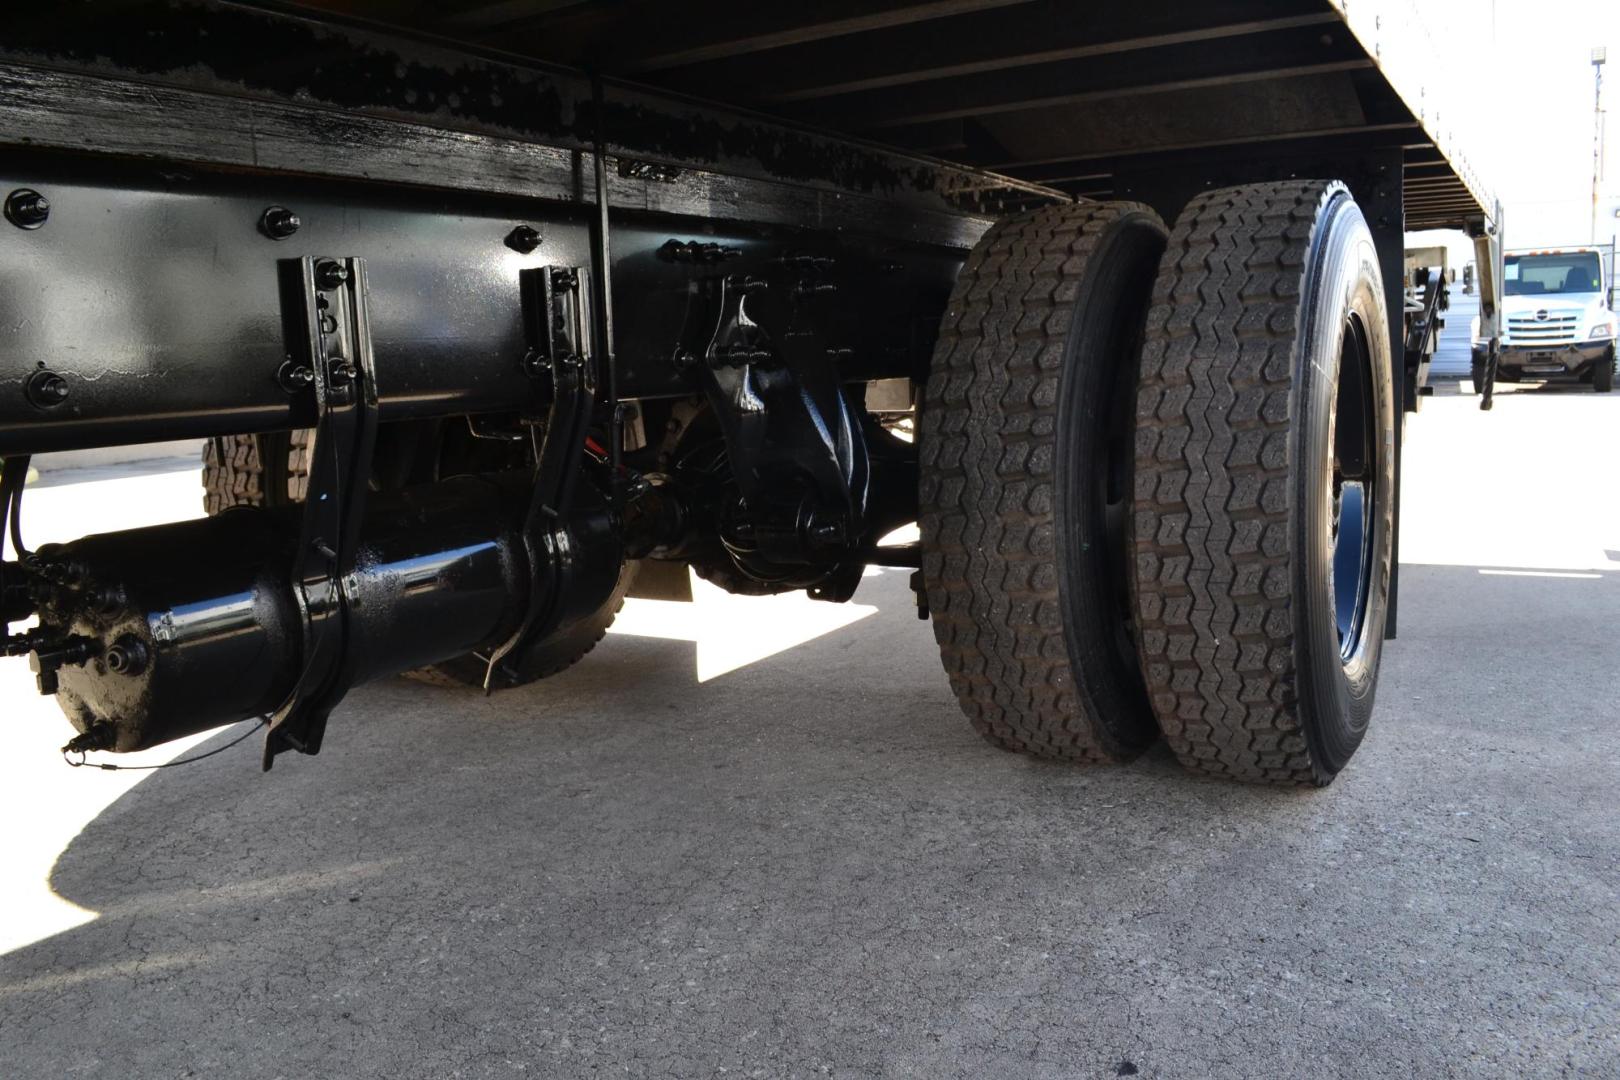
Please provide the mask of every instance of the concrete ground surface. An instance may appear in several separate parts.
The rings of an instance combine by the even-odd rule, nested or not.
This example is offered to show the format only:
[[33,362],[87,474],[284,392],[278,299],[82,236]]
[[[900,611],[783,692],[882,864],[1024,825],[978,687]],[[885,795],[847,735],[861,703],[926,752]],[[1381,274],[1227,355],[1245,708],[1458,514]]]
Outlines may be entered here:
[[[1505,391],[1489,415],[1449,385],[1409,425],[1399,636],[1389,649],[1368,742],[1333,786],[1319,791],[1254,789],[1189,777],[1161,749],[1124,768],[1060,768],[1000,752],[977,740],[957,710],[900,571],[870,576],[851,607],[704,596],[690,608],[638,602],[588,661],[551,681],[489,698],[389,681],[359,689],[332,720],[325,752],[258,772],[258,740],[198,764],[150,773],[69,770],[55,753],[69,730],[18,661],[0,666],[0,909],[0,1073],[10,1078],[89,1077],[1383,1077],[1620,1076],[1620,708],[1614,700],[1620,659],[1620,398],[1583,391]],[[196,511],[196,473],[148,471],[126,482],[55,483],[29,495],[27,527],[35,540]]]

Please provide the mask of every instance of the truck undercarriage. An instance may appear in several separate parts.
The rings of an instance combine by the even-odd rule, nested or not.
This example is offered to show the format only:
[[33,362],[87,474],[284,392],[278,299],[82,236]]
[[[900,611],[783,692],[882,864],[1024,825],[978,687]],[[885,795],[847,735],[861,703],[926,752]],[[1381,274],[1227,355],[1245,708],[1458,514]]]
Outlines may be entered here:
[[[591,649],[629,591],[664,589],[687,568],[731,591],[849,600],[867,564],[907,567],[963,710],[994,744],[1066,760],[1126,760],[1162,735],[1189,767],[1247,780],[1327,783],[1366,731],[1382,641],[1395,622],[1400,431],[1423,392],[1440,280],[1410,312],[1402,230],[1457,226],[1476,238],[1485,336],[1494,339],[1500,214],[1392,64],[1413,31],[1320,2],[1076,6],[1051,0],[769,5],[319,3],[293,7],[188,0],[84,4],[79,14],[19,14],[0,45],[5,339],[0,340],[0,516],[13,540],[0,591],[10,655],[26,655],[76,728],[71,751],[132,751],[242,718],[266,717],[265,767],[283,751],[317,752],[329,716],[356,682],[397,673],[489,690],[552,675]],[[22,524],[28,458],[37,453],[183,437],[209,438],[209,518],[28,550]],[[917,521],[920,542],[884,542]]]

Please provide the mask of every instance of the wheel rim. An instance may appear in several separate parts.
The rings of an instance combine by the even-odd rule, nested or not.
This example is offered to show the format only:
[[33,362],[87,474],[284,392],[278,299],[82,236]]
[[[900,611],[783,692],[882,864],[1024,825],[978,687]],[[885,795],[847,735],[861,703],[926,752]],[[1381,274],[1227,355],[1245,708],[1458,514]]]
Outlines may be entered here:
[[1341,662],[1348,665],[1356,658],[1364,642],[1373,568],[1377,465],[1371,356],[1365,327],[1357,315],[1351,314],[1344,330],[1335,403],[1330,481],[1328,491],[1331,526],[1333,592]]

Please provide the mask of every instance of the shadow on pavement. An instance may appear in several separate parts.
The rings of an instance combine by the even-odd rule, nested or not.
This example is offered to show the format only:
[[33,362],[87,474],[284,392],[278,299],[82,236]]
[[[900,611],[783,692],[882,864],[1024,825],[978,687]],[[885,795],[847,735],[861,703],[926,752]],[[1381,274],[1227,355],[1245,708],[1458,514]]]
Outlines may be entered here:
[[[1302,1075],[1324,1061],[1364,1062],[1370,1075],[1615,1060],[1591,1032],[1613,1029],[1615,834],[1614,776],[1589,766],[1620,749],[1614,717],[1594,717],[1616,659],[1614,636],[1575,642],[1552,628],[1614,611],[1614,581],[1483,577],[1470,567],[1414,567],[1403,580],[1403,637],[1390,648],[1374,735],[1345,775],[1325,792],[1255,790],[1185,776],[1161,748],[1128,767],[1075,769],[1030,762],[980,743],[951,700],[927,626],[912,618],[904,574],[885,574],[862,587],[880,614],[699,686],[690,642],[611,636],[579,667],[543,684],[489,698],[390,681],[358,690],[334,718],[320,757],[286,759],[260,777],[253,748],[153,775],[89,825],[58,860],[53,887],[100,918],[0,959],[0,1015],[11,1076],[449,1076],[540,1075],[1112,1076],[1127,1061],[1148,1075],[1212,1075],[1225,1063],[1271,1061],[1274,1075]],[[1551,603],[1546,638],[1538,637],[1537,603]]]

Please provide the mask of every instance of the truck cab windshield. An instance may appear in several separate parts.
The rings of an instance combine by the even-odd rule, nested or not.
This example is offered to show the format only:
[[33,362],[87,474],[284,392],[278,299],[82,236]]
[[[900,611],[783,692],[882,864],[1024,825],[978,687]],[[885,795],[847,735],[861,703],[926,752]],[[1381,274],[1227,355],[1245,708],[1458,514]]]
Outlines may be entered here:
[[1505,296],[1594,293],[1601,291],[1601,272],[1598,255],[1593,252],[1577,252],[1565,254],[1506,256],[1504,260]]

